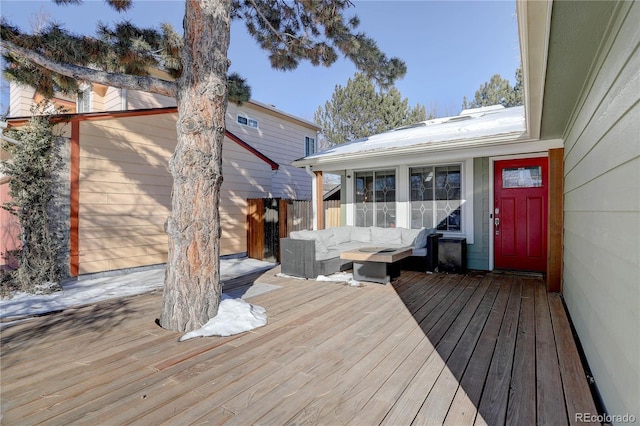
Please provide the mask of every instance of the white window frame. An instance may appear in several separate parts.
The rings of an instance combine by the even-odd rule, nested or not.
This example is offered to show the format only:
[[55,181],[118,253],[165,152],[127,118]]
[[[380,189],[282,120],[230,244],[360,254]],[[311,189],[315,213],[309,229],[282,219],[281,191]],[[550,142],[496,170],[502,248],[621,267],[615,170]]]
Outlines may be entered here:
[[[370,172],[374,173],[374,182],[375,180],[375,173],[393,171],[395,178],[395,200],[394,202],[395,206],[396,221],[395,226],[401,226],[398,222],[399,216],[401,211],[399,199],[399,190],[400,176],[398,167],[392,167],[381,167],[360,169],[351,171],[349,178],[351,180],[349,191],[351,195],[351,218],[349,223],[355,226],[357,213],[356,208],[356,174]],[[374,213],[373,222],[376,223],[376,210],[374,206]],[[352,174],[353,179],[350,178]]]
[[[236,121],[236,123],[244,127],[252,128],[255,129],[259,129],[259,121],[256,119],[254,119],[245,114],[237,114]],[[241,119],[245,121],[247,122],[242,124]]]
[[406,222],[404,226],[411,227],[410,172],[410,168],[429,167],[434,167],[452,165],[460,165],[461,169],[461,195],[462,199],[461,212],[461,231],[436,231],[446,237],[462,237],[466,238],[467,244],[474,244],[475,237],[474,214],[474,158],[466,158],[450,159],[444,158],[431,162],[410,163],[403,167],[405,183],[404,182],[402,189],[407,192],[403,194],[403,198],[407,203],[401,203],[406,210],[404,214]]
[[440,158],[433,158],[433,160],[404,162],[400,161],[395,166],[386,167],[380,162],[371,164],[365,167],[360,167],[356,169],[346,169],[345,173],[348,184],[346,186],[346,224],[355,226],[355,185],[353,180],[356,172],[365,171],[387,170],[396,169],[396,204],[397,226],[407,228],[411,227],[410,189],[409,168],[461,164],[463,205],[462,212],[462,232],[441,232],[444,236],[455,237],[465,237],[468,244],[474,244],[474,165],[474,158],[465,156],[456,157],[444,156]]
[[[455,161],[457,162],[445,162],[432,164],[416,165],[407,166],[407,182],[406,182],[408,194],[407,200],[408,200],[408,223],[410,227],[412,222],[411,213],[411,169],[424,168],[433,168],[434,170],[439,167],[459,166],[460,170],[460,231],[453,231],[437,230],[437,215],[435,193],[432,202],[432,207],[434,222],[432,222],[431,226],[423,226],[427,228],[436,228],[436,231],[447,236],[466,236],[465,230],[466,226],[466,216],[465,212],[468,208],[466,205],[466,192],[465,171],[464,162]],[[435,185],[433,189],[435,192]]]
[[[316,153],[317,152],[317,148],[316,144],[317,142],[317,138],[312,136],[309,136],[305,135],[304,150],[305,148],[305,157]],[[308,143],[309,139],[313,141],[313,149],[310,153],[309,151],[309,147]]]
[[[78,94],[76,100],[76,113],[86,113],[91,112],[91,108],[93,99],[93,94],[91,89],[91,85],[84,84],[80,86]],[[88,94],[88,98],[86,102],[88,110],[83,110],[85,109],[80,107],[85,103],[81,101],[81,94],[84,100],[84,94]]]

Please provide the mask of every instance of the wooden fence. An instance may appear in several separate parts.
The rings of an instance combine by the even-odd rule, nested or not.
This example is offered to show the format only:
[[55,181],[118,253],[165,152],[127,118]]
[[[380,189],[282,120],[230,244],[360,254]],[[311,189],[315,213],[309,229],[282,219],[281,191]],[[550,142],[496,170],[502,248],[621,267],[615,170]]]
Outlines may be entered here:
[[[287,237],[291,231],[313,229],[313,213],[311,201],[297,200],[287,200],[276,198],[247,199],[248,208],[247,217],[247,256],[256,259],[274,262],[279,261],[280,256],[279,249],[279,239]],[[324,228],[341,226],[340,200],[324,201]]]

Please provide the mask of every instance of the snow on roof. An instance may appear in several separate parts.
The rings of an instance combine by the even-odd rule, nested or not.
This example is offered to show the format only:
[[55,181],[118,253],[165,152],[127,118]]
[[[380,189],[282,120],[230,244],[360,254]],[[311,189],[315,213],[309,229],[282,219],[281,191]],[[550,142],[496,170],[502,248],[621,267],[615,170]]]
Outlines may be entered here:
[[438,118],[399,128],[344,144],[334,146],[297,161],[295,165],[313,164],[318,159],[329,160],[334,157],[340,157],[358,154],[366,155],[368,153],[374,155],[381,152],[402,151],[424,146],[441,146],[445,148],[459,142],[468,142],[479,141],[488,142],[502,140],[506,137],[516,139],[524,134],[526,130],[524,106],[505,108],[501,105],[462,110],[459,116]]

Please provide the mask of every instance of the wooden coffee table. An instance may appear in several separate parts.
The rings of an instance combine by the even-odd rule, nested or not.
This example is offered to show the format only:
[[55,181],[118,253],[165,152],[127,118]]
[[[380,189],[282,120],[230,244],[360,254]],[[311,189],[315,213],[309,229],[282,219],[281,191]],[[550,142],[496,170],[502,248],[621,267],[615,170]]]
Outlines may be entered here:
[[411,255],[413,249],[410,247],[396,248],[374,247],[366,247],[342,252],[340,258],[353,261],[353,273],[355,281],[367,281],[387,284],[393,278],[399,275],[399,266],[397,262]]

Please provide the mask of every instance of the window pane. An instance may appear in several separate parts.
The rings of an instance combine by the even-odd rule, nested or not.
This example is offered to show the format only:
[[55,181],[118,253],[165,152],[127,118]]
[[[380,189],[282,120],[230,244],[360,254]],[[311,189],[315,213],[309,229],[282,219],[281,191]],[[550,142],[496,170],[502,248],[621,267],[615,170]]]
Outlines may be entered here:
[[411,228],[423,227],[430,228],[435,226],[438,230],[447,231],[461,231],[461,206],[462,202],[461,181],[461,165],[455,165],[447,166],[410,168],[411,202]]
[[305,137],[305,156],[308,156],[315,153],[316,152],[315,145],[315,139],[310,137]]
[[396,208],[395,204],[396,198],[396,184],[395,171],[377,171],[373,172],[355,172],[355,221],[357,226],[375,226],[388,227],[395,226],[396,222]]
[[447,231],[461,231],[461,168],[458,164],[454,166],[444,166],[435,168],[436,182],[435,197],[437,201],[437,229]]
[[376,186],[375,190],[376,194],[376,226],[385,227],[394,227],[396,219],[395,214],[395,171],[380,171],[375,173]]
[[83,113],[90,112],[90,100],[91,90],[92,89],[88,88],[84,90],[79,92],[78,91],[77,100],[77,113]]
[[411,202],[411,228],[419,228],[423,227],[430,228],[434,226],[434,207],[433,203],[434,195],[434,180],[435,176],[433,167],[423,167],[419,168],[410,168]]
[[433,201],[427,202],[411,202],[411,228],[418,229],[422,227],[428,228],[432,228],[434,226],[433,207]]
[[356,201],[355,206],[356,226],[372,226],[373,224],[373,176],[373,172],[359,172],[355,174],[355,189]]
[[521,188],[542,187],[542,177],[541,166],[529,166],[531,167],[509,168],[502,169],[502,184],[503,188]]

